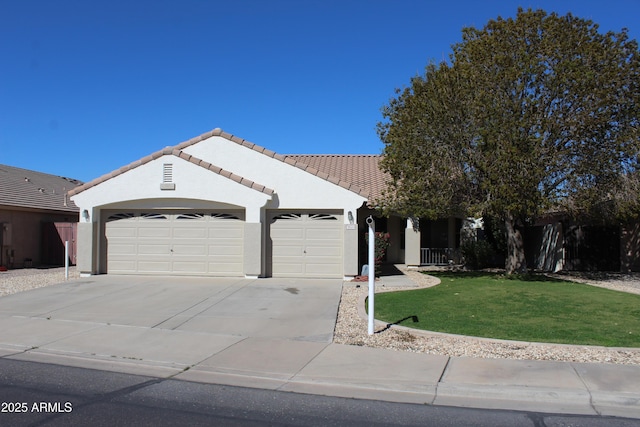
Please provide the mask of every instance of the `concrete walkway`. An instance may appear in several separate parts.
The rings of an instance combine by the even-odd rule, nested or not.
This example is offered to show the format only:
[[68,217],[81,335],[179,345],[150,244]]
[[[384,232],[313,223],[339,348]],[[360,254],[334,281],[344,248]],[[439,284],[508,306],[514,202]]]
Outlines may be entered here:
[[342,283],[334,280],[221,279],[187,278],[176,279],[99,276],[74,281],[0,298],[0,357],[195,381],[316,394],[426,404],[508,409],[554,413],[608,415],[640,419],[640,366],[504,360],[438,356],[334,344],[331,340]]

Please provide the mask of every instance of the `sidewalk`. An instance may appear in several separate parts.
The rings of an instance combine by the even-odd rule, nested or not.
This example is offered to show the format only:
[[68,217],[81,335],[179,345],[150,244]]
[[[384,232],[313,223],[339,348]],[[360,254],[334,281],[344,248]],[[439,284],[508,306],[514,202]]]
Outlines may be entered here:
[[[47,295],[40,291],[8,301],[15,312],[6,311],[0,318],[0,357],[193,381],[335,396],[411,403],[587,415],[606,415],[640,419],[640,366],[453,357],[335,344],[312,335],[280,336],[252,336],[220,330],[219,318],[195,317],[204,327],[190,330],[157,326],[151,312],[142,314],[150,318],[148,324],[125,325],[91,320],[107,314],[79,302],[72,307],[83,307],[87,314],[65,308],[66,318],[27,312],[15,304],[20,301],[33,309],[51,305],[51,297],[68,288],[56,288]],[[76,282],[67,286],[74,291],[59,298],[60,305],[71,304],[68,295],[81,299],[82,283]],[[224,289],[229,294],[243,288],[238,284]],[[112,300],[122,305],[121,292],[114,292]],[[126,294],[131,305],[135,294],[129,290]],[[295,298],[290,293],[282,291],[283,298]],[[96,300],[92,293],[85,301]]]
[[[315,394],[422,404],[535,411],[549,413],[607,415],[640,419],[640,367],[634,366],[468,358],[439,356],[317,342],[270,338],[256,338],[109,325],[94,326],[24,318],[14,319],[12,328],[19,333],[41,331],[40,338],[52,343],[35,347],[19,345],[0,344],[0,357],[46,363],[50,363],[184,380]],[[121,347],[109,349],[112,354],[91,353],[101,342],[118,338]],[[47,330],[58,338],[44,337],[41,322],[49,322]]]

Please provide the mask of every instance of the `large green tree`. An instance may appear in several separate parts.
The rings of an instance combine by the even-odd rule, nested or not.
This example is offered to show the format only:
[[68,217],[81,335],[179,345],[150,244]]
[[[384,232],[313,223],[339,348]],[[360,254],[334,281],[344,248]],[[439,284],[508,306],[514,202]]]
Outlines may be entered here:
[[383,109],[383,119],[378,125],[378,133],[385,146],[382,167],[391,178],[381,204],[385,210],[430,219],[454,214],[487,215],[500,218],[506,224],[508,252],[505,269],[511,273],[526,270],[522,226],[550,209],[572,209],[577,212],[588,212],[609,202],[619,211],[632,208],[637,199],[628,194],[630,188],[636,188],[640,137],[640,56],[637,42],[628,38],[627,31],[601,33],[592,21],[545,12],[519,9],[515,18],[490,20],[483,29],[463,28],[461,42],[454,45],[450,60],[427,65],[424,75],[413,77],[408,87],[398,91]]

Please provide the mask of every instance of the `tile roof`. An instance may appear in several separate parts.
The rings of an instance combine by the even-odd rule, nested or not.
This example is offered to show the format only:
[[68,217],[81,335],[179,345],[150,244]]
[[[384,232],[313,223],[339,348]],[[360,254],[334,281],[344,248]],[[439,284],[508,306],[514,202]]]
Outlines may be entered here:
[[317,169],[312,166],[297,160],[291,156],[284,156],[229,133],[225,132],[219,128],[217,128],[211,131],[177,145],[176,148],[182,149],[214,136],[219,136],[272,158],[276,159],[306,171],[307,172],[340,186],[348,190],[356,193],[364,197],[368,197],[368,192],[354,183],[332,175],[325,171]]
[[380,196],[385,186],[387,176],[379,167],[379,163],[381,159],[381,155],[285,155],[285,160],[290,159],[308,166],[343,181],[348,182],[362,189],[362,193],[366,195],[371,203]]
[[77,187],[82,182],[73,179],[5,165],[0,165],[0,207],[24,208],[51,211],[78,212],[78,208],[72,201],[68,199],[67,192]]
[[210,164],[189,155],[182,150],[186,148],[214,136],[219,136],[272,158],[282,161],[335,184],[371,200],[379,194],[384,184],[384,175],[377,167],[380,156],[370,155],[339,156],[327,155],[306,156],[302,155],[281,155],[217,128],[213,130],[183,142],[173,147],[168,147],[153,154],[130,164],[70,191],[68,195],[74,195],[134,168],[146,163],[163,155],[172,154],[176,155],[243,184],[271,195],[273,190]]

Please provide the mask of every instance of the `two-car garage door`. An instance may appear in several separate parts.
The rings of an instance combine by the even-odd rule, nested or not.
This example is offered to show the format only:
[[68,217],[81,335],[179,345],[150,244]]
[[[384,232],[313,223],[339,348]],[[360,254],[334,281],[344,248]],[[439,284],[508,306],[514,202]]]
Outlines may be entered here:
[[242,212],[185,212],[179,213],[162,211],[134,212],[115,212],[107,216],[105,224],[105,233],[107,245],[107,272],[114,274],[218,275],[235,276],[243,275],[243,251],[244,221]]

